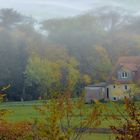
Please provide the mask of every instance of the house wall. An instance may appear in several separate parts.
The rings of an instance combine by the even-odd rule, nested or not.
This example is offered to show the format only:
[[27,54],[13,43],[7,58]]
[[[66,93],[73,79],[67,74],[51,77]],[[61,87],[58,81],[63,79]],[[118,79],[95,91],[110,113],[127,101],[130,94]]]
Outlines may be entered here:
[[[85,90],[86,92],[85,97],[86,103],[90,103],[95,100],[99,100],[103,99],[107,100],[116,101],[124,99],[126,97],[130,98],[130,96],[132,97],[134,93],[133,92],[135,85],[136,84],[111,84],[105,87],[86,87]],[[107,96],[107,88],[108,90],[108,91],[109,95],[108,93],[109,99]]]
[[95,100],[100,100],[105,98],[105,91],[106,91],[104,87],[87,87],[85,88],[86,94],[85,93],[86,103],[90,103]]
[[120,100],[125,98],[123,97],[130,97],[131,92],[130,91],[133,86],[133,84],[112,84],[108,86],[109,90],[109,99],[113,101],[114,101],[117,100],[115,101]]

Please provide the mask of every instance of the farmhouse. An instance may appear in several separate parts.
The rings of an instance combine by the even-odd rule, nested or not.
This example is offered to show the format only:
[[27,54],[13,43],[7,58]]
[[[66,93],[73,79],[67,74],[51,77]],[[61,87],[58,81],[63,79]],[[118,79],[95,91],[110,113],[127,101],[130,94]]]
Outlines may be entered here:
[[126,97],[131,98],[129,97],[133,97],[133,93],[132,90],[137,82],[140,81],[140,56],[127,56],[125,57],[120,57],[118,60],[118,61],[114,67],[114,68],[109,76],[109,77],[107,81],[108,82],[96,84],[85,87],[86,93],[86,102],[91,102],[94,100],[110,100],[115,101],[120,100]]

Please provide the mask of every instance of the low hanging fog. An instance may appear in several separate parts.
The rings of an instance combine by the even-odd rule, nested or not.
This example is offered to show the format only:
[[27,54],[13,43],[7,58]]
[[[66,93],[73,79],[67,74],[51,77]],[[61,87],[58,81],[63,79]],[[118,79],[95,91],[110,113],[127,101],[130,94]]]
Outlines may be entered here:
[[0,0],[0,46],[0,87],[10,84],[10,88],[6,91],[8,100],[19,100],[22,98],[26,100],[38,99],[38,97],[51,93],[53,89],[57,91],[64,91],[69,85],[74,97],[77,97],[81,92],[84,87],[88,84],[92,84],[96,82],[101,82],[106,81],[115,63],[120,56],[129,56],[140,55],[140,29],[139,27],[140,23],[139,6],[140,2],[138,0],[133,1],[127,0],[123,1],[119,0],[107,0],[89,1],[79,0],[75,1],[61,0],[39,0],[26,0],[22,1],[12,0],[6,0],[4,1]]
[[16,0],[0,0],[0,8],[12,8],[16,10],[17,10],[23,14],[28,15],[35,17],[39,19],[50,18],[54,18],[72,16],[77,15],[87,11],[91,9],[95,9],[99,7],[106,6],[118,6],[129,10],[138,12],[140,11],[139,9],[140,1],[138,0],[98,0],[59,0],[26,0],[22,1]]

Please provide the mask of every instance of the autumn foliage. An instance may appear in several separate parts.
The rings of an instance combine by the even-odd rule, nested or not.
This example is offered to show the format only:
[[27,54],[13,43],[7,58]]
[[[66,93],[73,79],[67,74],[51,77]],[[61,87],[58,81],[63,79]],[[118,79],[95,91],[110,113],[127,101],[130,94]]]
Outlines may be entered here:
[[125,109],[126,115],[121,112],[119,114],[120,116],[116,118],[113,118],[120,121],[121,126],[111,126],[111,128],[115,134],[117,134],[116,140],[140,140],[140,113],[139,109],[134,102],[131,101],[127,99],[125,99]]
[[15,123],[11,123],[4,121],[0,121],[0,140],[29,140],[27,139],[31,138],[32,134],[32,128],[30,123],[26,122]]
[[[11,111],[7,109],[0,109],[0,140],[29,140],[29,139],[32,135],[31,136],[32,132],[32,126],[30,122],[24,121],[26,122],[21,122],[15,123],[9,122],[5,120],[5,116],[8,115],[10,115],[8,114],[12,112]],[[0,94],[0,101],[1,103],[6,95],[4,94]],[[3,91],[7,90],[10,86],[9,85],[4,87],[3,87],[1,91]]]
[[[86,132],[89,128],[95,128],[101,124],[101,119],[100,117],[102,113],[102,106],[99,104],[95,105],[90,111],[85,114],[84,107],[85,104],[83,98],[79,98],[78,100],[74,101],[70,98],[70,94],[66,94],[68,95],[60,95],[57,97],[52,99],[51,102],[49,102],[40,107],[36,106],[35,105],[36,110],[38,110],[44,119],[44,122],[42,123],[36,122],[34,126],[35,129],[34,129],[36,136],[37,137],[41,139],[45,137],[48,140],[79,140]],[[78,116],[79,120],[74,121]]]

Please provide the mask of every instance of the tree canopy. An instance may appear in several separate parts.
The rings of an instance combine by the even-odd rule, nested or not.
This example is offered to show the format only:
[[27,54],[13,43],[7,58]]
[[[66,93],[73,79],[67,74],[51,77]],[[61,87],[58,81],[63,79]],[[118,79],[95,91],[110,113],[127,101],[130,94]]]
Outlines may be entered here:
[[[56,91],[65,92],[69,89],[75,97],[80,94],[85,85],[97,82],[106,81],[112,69],[112,67],[120,56],[127,55],[140,55],[140,31],[139,29],[140,17],[126,14],[127,12],[121,9],[119,11],[115,9],[113,10],[109,10],[105,7],[85,14],[73,17],[58,19],[49,19],[39,23],[42,30],[40,31],[35,28],[36,22],[33,18],[25,16],[12,9],[1,9],[0,12],[0,86],[12,85],[7,91],[6,90],[8,99],[13,100],[19,100],[22,98],[26,100],[37,99],[41,96],[43,97],[52,95],[50,94]],[[47,32],[44,36],[43,31]]]

